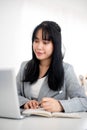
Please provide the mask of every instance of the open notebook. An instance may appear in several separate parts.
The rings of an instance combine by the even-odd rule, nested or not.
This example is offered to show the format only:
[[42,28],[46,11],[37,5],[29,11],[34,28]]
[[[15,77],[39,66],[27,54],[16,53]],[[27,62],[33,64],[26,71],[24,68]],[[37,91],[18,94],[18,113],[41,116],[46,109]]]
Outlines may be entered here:
[[59,117],[63,118],[81,118],[79,114],[77,113],[71,113],[57,112],[53,112],[53,113],[46,111],[42,108],[38,108],[40,109],[27,109],[22,112],[22,114],[26,115],[27,116],[31,116],[31,115],[36,116],[49,117],[61,118]]
[[16,78],[14,69],[1,69],[0,72],[0,117],[12,118],[17,119],[21,119],[27,116],[35,115],[47,117],[62,117],[73,118],[77,118],[79,117],[78,113],[53,113],[53,114],[49,112],[45,111],[41,108],[42,109],[35,109],[35,110],[33,109],[25,110],[21,113],[20,111],[18,97],[16,83]]

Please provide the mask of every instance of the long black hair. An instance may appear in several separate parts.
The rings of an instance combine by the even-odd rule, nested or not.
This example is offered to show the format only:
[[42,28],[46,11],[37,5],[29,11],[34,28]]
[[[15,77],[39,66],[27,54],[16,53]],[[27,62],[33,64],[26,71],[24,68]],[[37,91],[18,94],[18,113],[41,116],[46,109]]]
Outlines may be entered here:
[[33,43],[36,37],[38,30],[42,29],[42,39],[45,40],[49,40],[49,41],[51,40],[53,44],[53,49],[54,47],[53,51],[52,58],[48,73],[47,72],[48,80],[48,84],[49,88],[55,91],[58,90],[60,90],[63,84],[64,80],[64,74],[63,63],[62,59],[61,44],[61,29],[58,24],[52,21],[44,21],[36,27],[33,32],[32,37],[32,59],[26,64],[24,72],[24,77],[23,81],[28,82],[32,83],[31,84],[35,82],[35,80],[36,82],[39,76],[39,61],[36,57],[33,50]]

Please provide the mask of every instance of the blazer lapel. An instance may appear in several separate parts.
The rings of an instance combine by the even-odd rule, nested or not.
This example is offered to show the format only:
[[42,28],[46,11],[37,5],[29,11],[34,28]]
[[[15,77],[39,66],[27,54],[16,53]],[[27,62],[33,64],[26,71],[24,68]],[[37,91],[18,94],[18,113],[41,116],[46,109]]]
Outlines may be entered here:
[[47,79],[47,76],[43,83],[39,93],[38,100],[39,101],[41,101],[43,97],[54,97],[60,99],[64,97],[65,97],[64,88],[66,87],[63,86],[60,91],[54,91],[49,88],[47,81],[48,77]]

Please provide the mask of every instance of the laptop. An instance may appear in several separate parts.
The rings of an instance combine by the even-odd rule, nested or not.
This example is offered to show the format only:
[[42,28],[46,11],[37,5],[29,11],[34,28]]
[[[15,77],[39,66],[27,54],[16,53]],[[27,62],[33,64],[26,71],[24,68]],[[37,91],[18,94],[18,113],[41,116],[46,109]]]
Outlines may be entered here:
[[16,80],[15,72],[13,68],[11,69],[0,69],[0,117],[11,118],[17,119],[21,119],[25,117],[23,114],[22,116],[20,110],[19,106],[19,103],[17,91]]

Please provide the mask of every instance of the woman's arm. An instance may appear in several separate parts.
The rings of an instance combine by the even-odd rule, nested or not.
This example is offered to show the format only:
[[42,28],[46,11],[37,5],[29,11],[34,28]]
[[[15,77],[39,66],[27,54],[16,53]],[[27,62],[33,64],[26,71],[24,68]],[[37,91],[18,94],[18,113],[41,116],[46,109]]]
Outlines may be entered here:
[[24,88],[23,89],[24,85],[24,84],[22,80],[23,78],[23,74],[24,68],[27,62],[23,62],[21,65],[21,66],[16,78],[17,85],[18,95],[19,99],[19,103],[20,107],[25,104],[25,103],[29,101],[29,99],[24,96],[24,90],[23,92]]
[[87,111],[87,97],[83,88],[84,87],[81,87],[79,83],[75,73],[72,66],[68,64],[67,64],[64,71],[65,71],[65,81],[66,93],[68,96],[68,100],[60,100],[60,102],[63,107],[65,112],[76,112],[83,111]]

